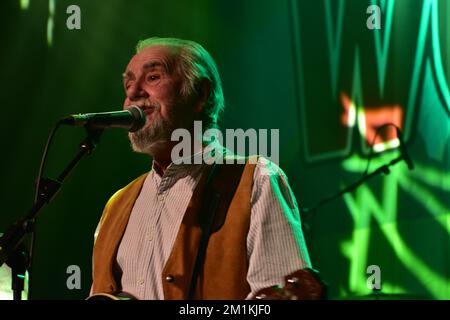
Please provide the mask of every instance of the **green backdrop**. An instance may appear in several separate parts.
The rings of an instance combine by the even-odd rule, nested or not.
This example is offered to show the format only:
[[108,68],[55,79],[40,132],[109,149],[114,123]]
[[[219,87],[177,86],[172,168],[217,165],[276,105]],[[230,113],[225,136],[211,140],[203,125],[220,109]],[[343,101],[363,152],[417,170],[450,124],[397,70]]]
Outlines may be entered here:
[[[124,98],[121,76],[138,40],[151,36],[171,36],[191,39],[203,44],[216,59],[223,82],[226,104],[222,128],[280,129],[280,165],[285,171],[301,207],[309,207],[361,177],[367,163],[369,139],[379,124],[397,119],[403,130],[407,147],[416,168],[410,172],[403,162],[393,167],[389,175],[375,177],[356,190],[303,216],[305,235],[313,263],[329,285],[330,299],[344,299],[370,293],[367,268],[372,265],[379,266],[383,292],[438,299],[450,299],[450,205],[449,201],[450,181],[450,94],[450,4],[445,0],[371,0],[194,1],[123,1],[8,0],[0,2],[0,97],[3,113],[1,129],[1,200],[0,231],[26,212],[33,200],[34,184],[43,147],[51,126],[62,116],[73,113],[119,110]],[[89,293],[93,234],[105,202],[116,190],[150,168],[150,158],[132,153],[125,133],[119,130],[107,130],[95,154],[83,160],[69,178],[54,202],[43,210],[38,219],[32,296],[37,299],[82,299]],[[76,151],[84,133],[81,128],[61,128],[50,151],[47,175],[55,177]],[[398,149],[385,145],[372,157],[370,172],[398,155]],[[66,8],[74,3],[81,8],[81,30],[68,30]],[[381,30],[371,30],[366,25],[369,5],[377,5],[381,10]],[[68,290],[66,284],[70,264],[81,268],[81,289]],[[382,134],[383,140],[396,145],[396,138]],[[345,115],[343,93],[350,102]]]

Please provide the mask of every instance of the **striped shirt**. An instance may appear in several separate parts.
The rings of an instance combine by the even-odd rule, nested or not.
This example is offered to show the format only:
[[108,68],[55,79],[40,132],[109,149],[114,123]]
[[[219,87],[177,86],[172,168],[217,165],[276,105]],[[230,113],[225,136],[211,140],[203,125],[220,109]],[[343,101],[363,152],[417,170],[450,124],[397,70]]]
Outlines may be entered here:
[[[128,224],[118,250],[117,263],[123,273],[120,281],[123,291],[131,294],[139,299],[164,299],[162,279],[163,269],[169,257],[184,215],[194,190],[205,168],[205,165],[185,164],[172,164],[167,167],[162,177],[152,169],[145,180],[131,213]],[[299,269],[312,266],[303,236],[297,203],[283,172],[277,165],[263,157],[259,157],[255,170],[251,198],[251,211],[250,226],[246,244],[247,248],[248,269],[247,278],[251,291],[247,298],[252,297],[259,289],[283,284],[285,276]]]

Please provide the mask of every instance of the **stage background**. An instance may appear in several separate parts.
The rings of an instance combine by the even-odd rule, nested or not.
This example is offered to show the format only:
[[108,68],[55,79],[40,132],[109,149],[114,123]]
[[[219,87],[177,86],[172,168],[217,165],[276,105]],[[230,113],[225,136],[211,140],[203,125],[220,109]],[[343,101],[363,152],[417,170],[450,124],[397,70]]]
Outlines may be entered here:
[[[375,131],[384,123],[392,122],[402,128],[407,149],[415,165],[413,172],[402,162],[392,167],[389,175],[375,177],[354,191],[302,216],[305,235],[313,264],[329,285],[330,299],[345,299],[370,294],[373,278],[367,267],[379,266],[383,292],[397,298],[414,297],[450,300],[450,121],[449,117],[450,99],[450,4],[445,0],[400,0],[370,1],[352,0],[210,1],[206,0],[126,1],[7,0],[0,2],[0,100],[2,107],[0,174],[2,213],[0,217],[0,232],[25,213],[33,201],[35,180],[43,148],[50,129],[57,120],[66,114],[119,110],[124,98],[121,77],[138,40],[153,36],[186,38],[200,42],[215,58],[222,78],[226,102],[222,128],[280,129],[280,163],[302,208],[308,208],[362,177]],[[93,234],[105,203],[114,192],[151,167],[150,158],[131,152],[126,134],[120,130],[106,130],[95,154],[84,159],[70,176],[57,197],[38,217],[32,296],[36,299],[84,299],[88,294],[91,281],[91,261]],[[76,151],[84,133],[82,128],[64,128],[60,130],[50,151],[46,175],[54,178]],[[369,172],[399,156],[398,139],[391,131],[380,134]],[[74,4],[81,8],[81,30],[69,30],[66,25],[68,7]],[[67,267],[78,265],[81,271],[81,289],[67,289]],[[366,11],[371,4],[381,8],[381,30],[371,30],[366,24],[372,13]]]

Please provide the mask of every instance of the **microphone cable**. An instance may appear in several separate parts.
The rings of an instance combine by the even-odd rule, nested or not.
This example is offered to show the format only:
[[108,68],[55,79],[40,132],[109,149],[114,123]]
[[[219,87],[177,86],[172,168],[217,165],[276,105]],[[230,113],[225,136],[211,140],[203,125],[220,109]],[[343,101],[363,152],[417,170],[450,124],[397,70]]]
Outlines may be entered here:
[[[48,154],[50,146],[55,135],[62,123],[62,120],[59,120],[52,128],[48,136],[41,159],[37,177],[36,182],[36,186],[34,200],[35,204],[38,200],[41,186],[41,182],[43,175]],[[31,229],[30,234],[31,239],[30,240],[29,254],[28,267],[28,293],[27,300],[32,300],[32,283],[33,275],[32,277],[33,262],[34,250],[35,252],[36,234],[35,221],[32,221]]]

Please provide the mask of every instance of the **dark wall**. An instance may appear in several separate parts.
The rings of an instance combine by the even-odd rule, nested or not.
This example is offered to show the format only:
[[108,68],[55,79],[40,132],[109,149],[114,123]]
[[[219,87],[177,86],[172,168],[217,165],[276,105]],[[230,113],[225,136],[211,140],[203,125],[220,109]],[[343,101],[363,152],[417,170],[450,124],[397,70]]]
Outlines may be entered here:
[[[280,165],[285,171],[301,207],[309,207],[361,177],[368,159],[368,145],[360,126],[373,120],[371,111],[402,109],[403,116],[399,124],[404,131],[408,149],[416,165],[415,171],[408,171],[403,162],[393,166],[390,176],[377,176],[344,198],[340,197],[303,218],[306,238],[314,266],[321,271],[330,288],[331,298],[343,298],[368,293],[366,268],[370,265],[380,266],[384,291],[392,293],[405,293],[435,298],[449,298],[449,199],[450,133],[448,89],[450,72],[448,30],[450,7],[443,1],[429,2],[436,6],[436,16],[419,0],[398,0],[389,11],[389,0],[382,8],[382,27],[380,31],[368,30],[366,26],[368,1],[347,0],[339,10],[339,1],[330,1],[327,14],[326,1],[150,1],[56,1],[54,14],[50,14],[47,2],[30,0],[28,9],[21,9],[19,1],[1,1],[0,6],[0,100],[3,105],[1,176],[1,198],[4,213],[0,217],[0,231],[25,213],[33,202],[35,180],[42,151],[49,131],[57,119],[71,113],[119,110],[124,98],[121,76],[138,40],[151,36],[171,36],[199,41],[215,58],[223,81],[226,105],[222,128],[280,129]],[[93,234],[105,202],[118,189],[151,167],[150,158],[131,152],[126,134],[118,130],[105,131],[98,149],[77,166],[54,201],[38,217],[34,270],[33,293],[36,299],[82,299],[89,292]],[[61,128],[50,151],[46,175],[54,178],[75,153],[84,134],[83,129]],[[374,33],[378,32],[382,40],[388,35],[388,10],[392,15],[383,94],[379,88],[380,71]],[[366,114],[361,123],[351,127],[341,121],[343,109],[340,93],[346,93],[355,104],[358,114]],[[79,265],[82,273],[81,290],[68,290],[66,268],[71,265]],[[68,30],[66,7],[76,3],[81,9],[81,30]],[[400,154],[397,149],[374,155],[370,167],[371,171]],[[332,85],[333,78],[331,57],[333,53],[338,67],[335,92]],[[48,43],[47,26],[50,15],[53,19],[52,42]],[[385,123],[392,120],[388,111],[380,116]],[[342,25],[340,43],[336,35],[340,20]],[[329,38],[339,50],[331,51]],[[441,40],[439,48],[433,34]]]

